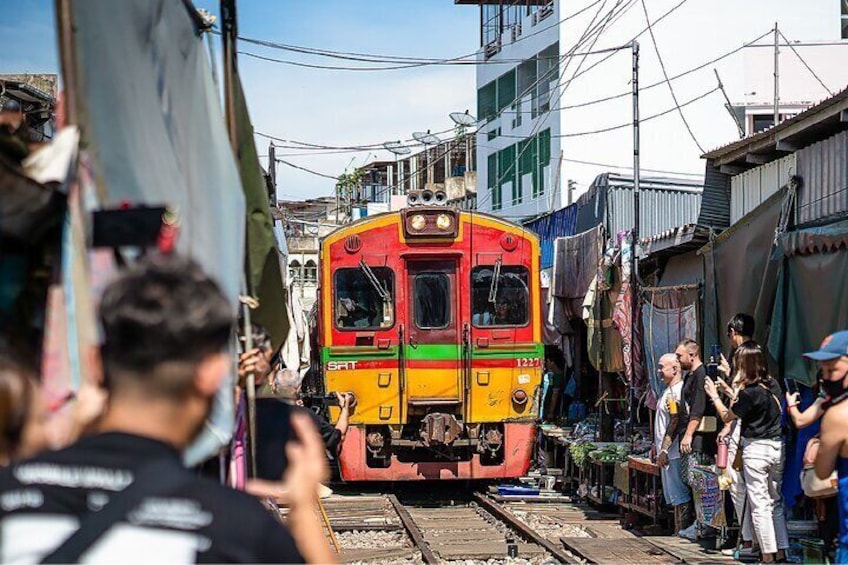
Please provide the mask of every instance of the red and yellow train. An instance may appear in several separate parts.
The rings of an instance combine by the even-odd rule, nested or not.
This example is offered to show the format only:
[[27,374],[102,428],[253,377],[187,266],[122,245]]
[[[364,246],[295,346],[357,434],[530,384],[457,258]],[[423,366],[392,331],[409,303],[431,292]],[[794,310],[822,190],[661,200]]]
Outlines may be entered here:
[[[321,244],[318,340],[324,391],[354,392],[358,402],[339,458],[342,479],[353,481],[383,481],[437,479],[495,479],[523,476],[532,457],[543,352],[540,315],[539,246],[536,236],[520,227],[492,216],[436,206],[408,208],[367,218],[334,231]],[[331,409],[331,417],[338,418],[338,409]]]

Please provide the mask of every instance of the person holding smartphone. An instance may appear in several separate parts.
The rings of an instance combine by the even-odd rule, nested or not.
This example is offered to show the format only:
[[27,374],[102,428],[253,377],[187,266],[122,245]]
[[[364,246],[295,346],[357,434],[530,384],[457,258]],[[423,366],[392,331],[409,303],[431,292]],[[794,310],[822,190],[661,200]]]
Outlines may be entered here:
[[764,563],[785,559],[785,551],[790,547],[781,493],[785,455],[785,449],[782,440],[780,387],[768,373],[765,356],[759,346],[750,342],[741,345],[736,352],[734,360],[738,372],[740,388],[730,407],[726,406],[719,396],[715,382],[708,378],[704,384],[706,392],[723,422],[728,423],[738,419],[741,426],[741,439],[743,471],[747,490],[747,503],[751,508],[753,529],[759,543]]

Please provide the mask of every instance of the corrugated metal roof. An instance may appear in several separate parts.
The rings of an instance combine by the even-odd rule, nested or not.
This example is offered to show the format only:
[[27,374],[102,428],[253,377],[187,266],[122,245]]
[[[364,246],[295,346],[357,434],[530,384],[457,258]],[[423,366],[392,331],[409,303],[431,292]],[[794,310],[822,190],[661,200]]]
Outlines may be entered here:
[[705,169],[705,180],[700,213],[697,223],[704,226],[708,226],[718,230],[726,228],[730,225],[730,175],[721,172],[719,168],[714,165],[713,161],[708,160]]
[[796,130],[802,130],[806,127],[811,127],[824,120],[821,115],[834,113],[838,114],[848,98],[848,87],[829,98],[824,100],[801,113],[770,128],[713,150],[701,156],[706,159],[715,159],[721,164],[733,154],[766,144],[773,144],[787,137]]
[[[698,222],[704,188],[701,182],[664,178],[640,178],[640,238],[649,238],[685,224],[693,224]],[[577,202],[578,210],[577,231],[581,232],[594,226],[603,223],[610,234],[630,230],[634,227],[634,191],[632,178],[609,173],[597,176],[590,189]]]
[[783,158],[754,168],[732,177],[731,182],[731,193],[730,216],[731,224],[735,223],[788,183],[792,175],[796,174],[796,154],[790,154]]
[[848,212],[848,132],[843,132],[804,148],[796,152],[797,160],[797,172],[803,180],[798,193],[796,221],[800,224],[812,222]]

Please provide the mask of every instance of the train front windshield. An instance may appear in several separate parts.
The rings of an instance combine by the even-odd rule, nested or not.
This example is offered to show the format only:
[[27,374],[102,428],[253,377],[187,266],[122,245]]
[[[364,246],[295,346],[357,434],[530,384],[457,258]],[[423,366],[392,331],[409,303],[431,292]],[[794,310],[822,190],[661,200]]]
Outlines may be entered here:
[[376,280],[372,280],[363,268],[343,268],[336,271],[334,279],[335,296],[334,297],[336,326],[340,329],[375,330],[391,327],[394,322],[394,277],[391,269],[384,267],[371,267],[370,271]]
[[495,276],[496,270],[494,266],[477,266],[472,271],[472,320],[474,325],[478,327],[493,326],[525,326],[529,320],[529,292],[528,288],[529,272],[524,266],[504,266],[499,269],[499,276]]

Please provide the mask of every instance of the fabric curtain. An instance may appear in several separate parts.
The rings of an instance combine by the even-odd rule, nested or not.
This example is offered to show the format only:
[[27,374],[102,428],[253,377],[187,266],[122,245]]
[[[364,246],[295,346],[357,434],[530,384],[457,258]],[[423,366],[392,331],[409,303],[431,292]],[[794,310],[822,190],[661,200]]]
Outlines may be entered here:
[[602,235],[602,228],[600,226],[571,237],[557,238],[554,244],[554,260],[552,280],[553,296],[562,299],[566,318],[582,318],[582,304],[591,283],[598,273],[598,267],[601,255]]
[[669,287],[665,288],[652,289],[643,293],[642,318],[644,333],[645,362],[651,390],[646,398],[646,404],[654,410],[657,400],[665,389],[665,385],[655,370],[662,354],[674,352],[678,343],[686,338],[697,339],[698,320],[697,315],[697,305],[698,295],[697,290],[686,290]]
[[642,364],[642,350],[641,343],[642,329],[639,317],[634,320],[633,315],[633,291],[631,283],[632,267],[631,269],[632,247],[631,237],[629,234],[622,238],[620,259],[621,271],[621,289],[616,299],[612,318],[621,338],[622,344],[622,358],[624,365],[625,376],[640,396],[647,385],[645,377],[645,370]]

